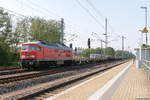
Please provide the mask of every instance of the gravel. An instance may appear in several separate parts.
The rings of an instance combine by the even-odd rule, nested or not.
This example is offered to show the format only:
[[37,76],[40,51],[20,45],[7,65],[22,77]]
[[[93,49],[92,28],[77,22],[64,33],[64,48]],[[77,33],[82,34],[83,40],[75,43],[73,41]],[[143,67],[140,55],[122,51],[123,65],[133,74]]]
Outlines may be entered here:
[[97,69],[95,68],[99,68],[102,66],[95,66],[91,67],[87,66],[85,68],[85,66],[81,69],[82,68],[78,69],[79,68],[75,69],[72,69],[74,70],[64,72],[51,75],[49,75],[38,77],[31,79],[24,80],[10,83],[6,84],[1,84],[0,87],[0,95],[8,93],[15,91],[24,89],[30,87],[40,84],[48,82],[51,82],[62,78],[67,77],[73,76],[79,74],[79,73],[90,72],[90,70]]
[[78,72],[73,71],[75,72],[70,71],[72,72],[66,72],[53,75],[49,75],[36,78],[32,79],[25,80],[18,82],[11,83],[9,84],[4,84],[0,86],[0,94],[8,93],[13,91],[20,90],[25,88],[34,86],[35,85],[43,83],[52,81],[65,77],[74,75]]

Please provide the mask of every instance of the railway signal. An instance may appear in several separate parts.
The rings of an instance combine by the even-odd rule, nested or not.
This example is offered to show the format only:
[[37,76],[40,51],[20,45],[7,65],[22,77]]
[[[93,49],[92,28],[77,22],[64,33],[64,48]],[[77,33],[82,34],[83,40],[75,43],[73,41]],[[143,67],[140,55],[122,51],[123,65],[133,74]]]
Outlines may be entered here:
[[72,43],[70,43],[69,47],[72,49]]
[[87,43],[89,50],[91,47],[91,42],[89,37],[88,39],[88,43]]

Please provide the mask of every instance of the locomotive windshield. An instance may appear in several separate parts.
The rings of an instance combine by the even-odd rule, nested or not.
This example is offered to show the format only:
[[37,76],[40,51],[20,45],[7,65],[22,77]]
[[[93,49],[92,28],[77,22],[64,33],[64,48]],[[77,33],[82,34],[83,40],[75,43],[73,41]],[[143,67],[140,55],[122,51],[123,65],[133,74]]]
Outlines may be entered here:
[[23,47],[22,45],[22,50],[37,50],[37,48],[35,46],[25,45]]

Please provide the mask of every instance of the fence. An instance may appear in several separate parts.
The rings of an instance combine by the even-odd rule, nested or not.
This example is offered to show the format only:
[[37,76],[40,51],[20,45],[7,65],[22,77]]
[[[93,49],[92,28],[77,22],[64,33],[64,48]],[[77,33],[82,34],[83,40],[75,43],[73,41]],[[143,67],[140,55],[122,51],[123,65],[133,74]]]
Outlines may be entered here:
[[141,62],[142,66],[147,73],[149,80],[150,78],[150,61],[148,60],[144,60]]
[[136,51],[136,60],[138,61],[137,68],[142,68],[140,67],[144,68],[145,72],[146,71],[149,78],[150,80],[150,48],[139,48],[135,49]]

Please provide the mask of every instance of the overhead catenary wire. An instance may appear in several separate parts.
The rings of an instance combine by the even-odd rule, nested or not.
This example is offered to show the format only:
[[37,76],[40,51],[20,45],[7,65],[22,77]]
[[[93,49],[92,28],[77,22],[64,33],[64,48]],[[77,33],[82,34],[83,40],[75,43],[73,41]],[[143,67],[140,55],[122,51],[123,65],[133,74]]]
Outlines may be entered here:
[[[63,16],[61,16],[51,11],[51,10],[47,9],[46,7],[42,7],[41,5],[39,5],[39,3],[36,2],[39,1],[40,2],[40,0],[38,0],[35,2],[34,1],[28,0],[28,3],[30,3],[30,5],[32,5],[32,8],[35,7],[46,13],[51,14],[51,15],[55,15],[56,17],[59,18],[59,19],[62,18]],[[66,23],[66,25],[68,25],[70,27],[70,26],[76,27],[76,28],[79,27],[79,25],[75,24],[72,22],[71,19],[70,20],[68,18],[64,19],[67,20],[69,23]],[[76,32],[76,33],[79,33],[79,32]],[[74,30],[74,28],[72,28]],[[86,29],[83,29],[86,30]],[[68,16],[67,16],[68,17]]]
[[90,16],[91,17],[95,20],[96,23],[104,29],[105,29],[104,25],[102,25],[98,19],[85,7],[83,6],[79,0],[76,0],[76,1],[82,9],[84,9]]
[[[61,18],[58,14],[54,13],[53,12],[48,10],[47,8],[43,7],[42,7],[36,3],[32,2],[34,1],[28,0],[29,4],[30,5],[28,5],[23,2],[18,1],[20,0],[15,0],[19,3],[21,3],[25,6],[34,10],[35,11],[37,11],[43,13],[43,12],[49,16],[50,17],[52,17],[48,15],[51,13],[53,13],[51,15],[55,14],[57,17]],[[95,18],[97,17],[95,17],[91,14],[90,14],[95,20],[100,26],[101,24],[102,29],[103,28],[105,27]],[[71,23],[68,24],[70,24],[73,22],[70,21],[67,19],[66,19],[68,22],[71,22]],[[75,26],[73,24],[71,25]],[[76,26],[78,26],[77,24]],[[33,8],[33,6],[34,6],[34,7]],[[35,7],[36,7],[36,8],[35,9]],[[37,8],[38,8],[38,9],[37,10]],[[40,9],[39,10],[39,8],[40,8]]]
[[[44,7],[42,7],[36,3],[31,1],[31,0],[28,0],[30,4],[32,4],[34,7],[38,7],[38,8],[42,9],[47,12],[46,12],[54,14],[53,12],[51,12],[51,11]],[[55,14],[57,17],[61,17],[58,14]],[[67,19],[67,21],[73,23]],[[101,25],[104,28],[104,26],[101,24]],[[96,21],[98,21],[95,17]],[[76,26],[78,26],[77,24]],[[100,25],[100,22],[99,22]],[[39,1],[39,0],[38,0]],[[68,24],[68,23],[67,23]],[[69,23],[70,24],[70,23]],[[70,26],[70,25],[69,26]]]
[[[50,13],[54,14],[58,17],[60,17],[60,16],[48,10],[47,8],[43,7],[42,7],[36,3],[29,0],[28,1],[31,5],[35,7],[40,8],[40,10],[42,10],[48,13]],[[96,21],[101,24],[102,27],[104,28],[104,27],[96,18],[96,17],[94,17],[91,13],[90,16],[91,14],[94,18],[95,19],[97,20]],[[95,8],[93,4],[91,4],[95,10],[96,10],[96,6]],[[101,15],[103,17],[105,16],[101,14],[98,15]],[[98,10],[97,11],[98,13]],[[89,10],[89,12],[90,12],[90,11]],[[99,11],[99,13],[100,13],[100,12]]]
[[10,13],[10,15],[16,16],[17,18],[17,16],[20,17],[26,18],[29,17],[22,14],[8,9],[3,7],[0,7],[2,10],[3,8],[5,12],[6,11]]
[[31,7],[31,3],[28,4],[23,2],[20,2],[20,0],[17,0],[15,1],[22,5],[26,6],[26,7],[31,9],[42,14],[46,15],[48,17],[54,17],[49,14],[50,13],[45,12],[42,10],[38,8],[36,8],[32,6]]
[[[39,9],[40,7],[40,10],[48,14],[49,16],[49,13],[51,17],[53,14],[53,17],[56,17],[60,19],[61,18],[63,17],[51,11],[44,7],[43,7],[40,5],[30,0],[27,1],[33,6]],[[37,0],[37,1],[38,1],[39,0]]]
[[[34,2],[30,0],[27,1],[31,4],[29,5],[32,5],[32,7],[35,6],[33,7],[40,8],[40,10],[41,10],[47,13],[47,14],[56,15],[54,16],[60,19],[64,16],[62,16],[58,15],[60,14],[54,13],[54,12],[50,10],[45,7],[43,7],[37,3]],[[70,20],[72,19],[68,19],[68,18],[64,20],[66,20],[70,23],[66,23],[73,26],[78,26],[80,25],[76,25]],[[38,1],[41,2],[39,0],[36,0],[36,2]],[[67,17],[68,17],[68,16],[67,15]]]
[[[46,8],[44,7],[41,9],[41,6],[38,7],[38,5],[36,6],[37,8],[33,7],[33,1],[29,0],[29,2],[25,3],[24,2],[21,2],[22,3],[22,5],[25,5],[27,7],[39,13],[42,13],[45,14],[49,16],[51,15],[51,12],[48,9],[46,10]],[[104,26],[99,21],[96,21],[97,19],[94,15],[95,21],[96,21],[96,23],[98,23],[101,24],[102,28],[104,28]],[[20,14],[19,13],[14,15],[18,15],[22,17],[28,17],[22,14]],[[19,0],[15,0],[20,2]],[[68,23],[68,24],[71,24],[71,23]],[[92,14],[89,10],[90,13]],[[30,3],[29,5],[28,3]],[[68,19],[66,19],[67,21]],[[59,15],[57,17],[58,17]],[[32,2],[32,3],[31,2]],[[38,4],[38,3],[37,3]],[[38,9],[37,9],[38,8]],[[44,8],[45,8],[45,9]],[[13,11],[12,11],[13,12]],[[76,33],[77,33],[77,32]]]
[[9,12],[13,15],[15,15],[26,18],[27,16],[24,15],[14,11],[8,9],[3,7],[0,7],[0,9],[4,9],[4,10]]
[[[38,12],[45,14],[49,17],[52,17],[52,14],[53,15],[57,15],[55,16],[53,16],[55,18],[57,17],[57,18],[61,19],[62,17],[55,13],[54,13],[46,8],[44,7],[42,7],[38,4],[30,0],[28,0],[28,2],[27,3],[21,2],[18,0],[16,0],[17,2],[35,11]],[[69,24],[73,25],[74,27],[74,24],[70,24],[73,23],[69,21],[70,23],[66,23],[68,24],[71,25]],[[28,3],[30,4],[27,4]],[[65,20],[66,20],[66,19],[65,18]],[[77,25],[76,24],[76,26],[77,26]]]
[[[101,20],[105,20],[106,16],[103,15],[100,10],[95,7],[95,5],[90,1],[92,0],[86,0],[87,2],[91,7],[97,14],[101,19]],[[108,20],[108,25],[110,29],[114,34],[115,32],[115,31],[113,27],[112,26]]]
[[86,0],[88,3],[96,13],[100,16],[102,20],[105,20],[106,17],[98,10],[90,0]]

